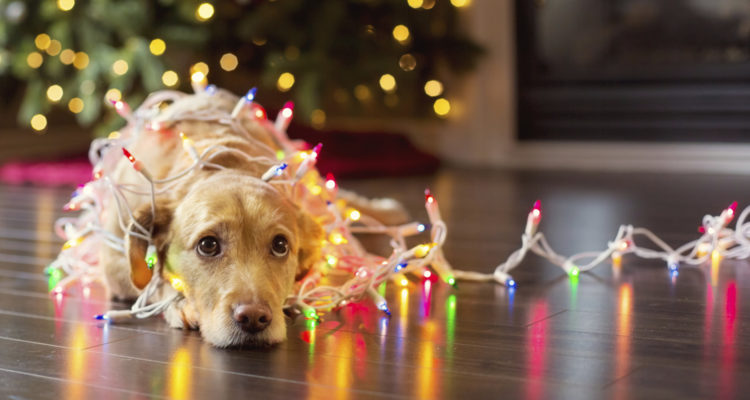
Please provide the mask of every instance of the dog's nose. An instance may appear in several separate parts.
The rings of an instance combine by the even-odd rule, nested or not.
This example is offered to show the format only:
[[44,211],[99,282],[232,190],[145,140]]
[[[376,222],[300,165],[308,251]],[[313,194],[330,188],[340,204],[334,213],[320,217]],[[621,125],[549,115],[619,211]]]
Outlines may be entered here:
[[249,333],[254,333],[261,332],[269,326],[272,320],[272,314],[270,309],[268,306],[261,304],[241,304],[234,309],[233,316],[234,319],[241,329]]

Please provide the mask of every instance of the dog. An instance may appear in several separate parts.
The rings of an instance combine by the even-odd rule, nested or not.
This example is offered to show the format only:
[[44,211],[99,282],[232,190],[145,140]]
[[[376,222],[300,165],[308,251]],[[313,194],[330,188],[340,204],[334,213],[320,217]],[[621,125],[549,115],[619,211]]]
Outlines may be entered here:
[[[198,153],[215,145],[233,149],[211,158],[210,163],[194,170],[172,184],[168,191],[156,195],[154,203],[146,196],[123,191],[125,201],[133,211],[131,224],[124,230],[118,214],[123,212],[113,195],[106,201],[102,217],[104,228],[124,238],[126,256],[108,246],[102,246],[99,257],[110,295],[116,299],[135,299],[157,273],[166,281],[171,276],[179,277],[183,285],[181,299],[169,305],[164,314],[167,323],[174,328],[199,329],[204,339],[218,347],[246,345],[272,345],[286,339],[285,301],[293,291],[295,282],[306,274],[320,258],[320,251],[325,233],[320,221],[295,202],[294,191],[280,184],[259,179],[269,168],[269,162],[258,156],[269,149],[275,151],[283,149],[271,125],[245,112],[233,119],[250,137],[242,137],[230,123],[197,119],[172,120],[168,129],[143,129],[127,147],[155,180],[174,176],[194,165],[196,157],[183,149],[181,135],[191,140]],[[224,90],[213,95],[197,94],[178,98],[161,111],[161,115],[176,115],[184,111],[230,113],[239,99]],[[340,197],[365,213],[385,222],[405,221],[408,217],[401,205],[394,201],[372,201],[350,192],[340,191]],[[144,179],[126,158],[122,157],[112,168],[111,179],[122,186],[143,185]],[[174,297],[176,288],[162,284],[154,300]],[[149,244],[156,246],[157,261],[152,270],[145,260]],[[151,243],[133,234],[138,226],[151,231]],[[122,133],[128,135],[128,129],[138,129],[131,123]]]

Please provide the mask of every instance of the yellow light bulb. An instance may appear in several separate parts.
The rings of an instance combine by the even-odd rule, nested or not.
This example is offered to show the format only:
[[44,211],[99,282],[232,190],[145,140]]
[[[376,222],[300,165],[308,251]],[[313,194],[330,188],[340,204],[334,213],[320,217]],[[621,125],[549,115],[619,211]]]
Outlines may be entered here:
[[184,290],[184,284],[182,280],[176,277],[172,277],[170,281],[172,287],[179,292],[185,291]]
[[238,65],[238,60],[237,56],[231,53],[226,53],[221,56],[219,63],[222,69],[226,71],[232,71],[236,69]]
[[295,82],[295,78],[294,75],[288,72],[283,72],[279,77],[277,81],[277,87],[279,91],[285,92],[291,89]]
[[108,135],[108,139],[116,139],[120,138],[121,135],[119,131],[113,131]]
[[203,81],[206,80],[206,76],[203,72],[199,71],[195,71],[191,76],[191,80],[198,83]]
[[333,245],[338,245],[342,244],[347,243],[347,241],[340,232],[334,232],[330,234],[329,240]]
[[60,10],[65,11],[70,11],[75,5],[75,0],[57,0],[57,6]]
[[129,67],[128,63],[125,60],[119,59],[113,63],[112,67],[112,71],[117,75],[123,75],[128,72]]
[[404,25],[400,24],[396,26],[395,26],[392,32],[394,38],[398,41],[402,43],[406,42],[409,38],[410,34],[409,29]]
[[121,100],[122,96],[121,91],[115,88],[113,88],[108,90],[105,94],[105,99],[109,101],[117,101]]
[[75,55],[73,62],[74,67],[78,69],[83,69],[87,67],[89,63],[89,57],[86,53],[82,52],[77,52]]
[[460,8],[470,5],[471,1],[469,0],[450,0],[451,4],[455,7]]
[[48,47],[47,46],[46,51],[50,56],[55,56],[59,54],[62,48],[61,44],[62,43],[57,40],[51,40]]
[[75,114],[80,113],[84,108],[84,104],[83,100],[77,97],[73,97],[68,103],[68,107],[71,112]]
[[423,3],[423,0],[407,0],[408,5],[412,8],[416,9],[422,7]]
[[436,97],[442,94],[443,90],[443,86],[442,83],[436,80],[430,80],[425,83],[424,90],[427,95],[431,97]]
[[439,98],[434,102],[433,107],[434,111],[438,116],[443,117],[447,117],[450,111],[451,107],[450,102],[444,98]]
[[379,84],[382,89],[386,92],[391,92],[395,90],[396,86],[396,82],[394,77],[390,74],[385,74],[380,77]]
[[191,74],[197,72],[201,72],[205,75],[208,75],[209,71],[209,67],[206,63],[201,61],[196,63],[191,66],[190,70]]
[[161,55],[165,52],[166,48],[166,44],[163,39],[157,38],[156,38],[151,41],[149,45],[149,49],[152,54],[157,56]]
[[171,70],[168,70],[163,73],[162,77],[162,81],[165,86],[172,87],[174,86],[179,82],[179,78],[176,72]]
[[348,218],[353,221],[357,221],[361,218],[361,214],[358,210],[354,209],[351,209],[348,214]]
[[48,99],[53,102],[56,102],[60,101],[63,95],[63,90],[61,86],[56,84],[48,87],[46,94]]
[[415,251],[414,255],[419,258],[422,258],[426,256],[429,252],[432,247],[432,245],[428,244],[422,244],[424,245],[419,245],[415,250]]
[[197,7],[195,14],[196,18],[200,21],[205,21],[211,18],[214,14],[214,8],[212,4],[208,3],[202,3]]
[[46,50],[49,45],[51,40],[50,36],[45,33],[38,34],[35,38],[34,42],[36,47],[40,50]]
[[45,116],[41,114],[36,114],[31,118],[30,123],[31,127],[35,130],[37,131],[41,131],[45,129],[47,125],[47,120]]
[[60,62],[66,65],[69,65],[73,63],[75,57],[75,53],[73,50],[69,49],[64,49],[60,54]]
[[29,53],[26,60],[29,67],[33,69],[37,69],[38,68],[42,65],[43,61],[43,56],[39,53],[35,51],[30,53]]

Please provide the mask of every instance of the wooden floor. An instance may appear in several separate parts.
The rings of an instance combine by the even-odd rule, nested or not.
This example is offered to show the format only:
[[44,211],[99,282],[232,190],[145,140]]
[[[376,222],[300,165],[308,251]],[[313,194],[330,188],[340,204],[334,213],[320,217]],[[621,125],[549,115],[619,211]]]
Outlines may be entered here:
[[[110,306],[100,287],[75,288],[61,298],[49,295],[43,269],[62,245],[50,229],[71,190],[0,186],[0,397],[65,399],[106,398],[290,399],[449,398],[571,398],[721,398],[746,398],[750,384],[750,265],[744,261],[682,269],[672,277],[663,264],[625,257],[620,268],[604,265],[572,282],[562,271],[532,255],[515,273],[519,286],[514,292],[491,284],[460,283],[456,290],[439,283],[428,285],[415,281],[406,289],[388,286],[387,297],[394,315],[385,318],[371,303],[356,304],[324,317],[317,328],[303,319],[291,320],[288,341],[271,349],[217,350],[203,342],[197,333],[168,329],[160,318],[127,325],[105,325],[91,318]],[[528,210],[535,199],[541,198],[544,210],[541,227],[554,247],[563,254],[604,248],[622,222],[649,227],[673,245],[694,239],[703,214],[717,214],[732,201],[750,202],[750,177],[722,176],[579,174],[445,170],[434,176],[349,182],[342,185],[373,196],[392,196],[404,201],[416,219],[425,219],[422,191],[428,185],[437,196],[450,231],[445,251],[456,267],[489,272],[518,246]]]

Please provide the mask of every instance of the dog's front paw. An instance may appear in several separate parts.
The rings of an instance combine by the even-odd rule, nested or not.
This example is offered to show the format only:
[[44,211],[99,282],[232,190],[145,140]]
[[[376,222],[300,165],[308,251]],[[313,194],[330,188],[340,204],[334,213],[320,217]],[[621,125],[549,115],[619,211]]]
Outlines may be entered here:
[[170,305],[164,313],[164,317],[169,326],[173,328],[184,329],[199,329],[198,314],[193,306],[186,300],[183,299]]

